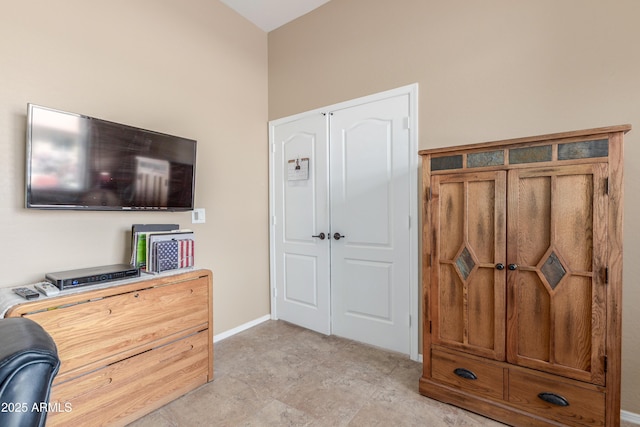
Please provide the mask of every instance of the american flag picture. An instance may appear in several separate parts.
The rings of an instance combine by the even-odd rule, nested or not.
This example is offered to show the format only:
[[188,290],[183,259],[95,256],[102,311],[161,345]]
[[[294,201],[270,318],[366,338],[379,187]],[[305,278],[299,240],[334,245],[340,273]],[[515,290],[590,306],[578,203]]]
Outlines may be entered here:
[[156,251],[157,271],[160,272],[179,268],[179,242],[176,240],[167,240],[167,241],[156,242]]
[[194,240],[190,239],[183,239],[179,241],[179,264],[180,268],[189,267],[194,266]]

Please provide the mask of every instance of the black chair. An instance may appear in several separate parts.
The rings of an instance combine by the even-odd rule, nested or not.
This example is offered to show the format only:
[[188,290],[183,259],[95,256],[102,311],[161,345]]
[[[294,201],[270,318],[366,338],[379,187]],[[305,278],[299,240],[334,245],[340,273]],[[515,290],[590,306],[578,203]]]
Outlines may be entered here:
[[49,334],[38,323],[26,318],[8,318],[0,320],[0,426],[7,427],[40,427],[45,425],[51,385],[59,369],[60,364],[55,343]]

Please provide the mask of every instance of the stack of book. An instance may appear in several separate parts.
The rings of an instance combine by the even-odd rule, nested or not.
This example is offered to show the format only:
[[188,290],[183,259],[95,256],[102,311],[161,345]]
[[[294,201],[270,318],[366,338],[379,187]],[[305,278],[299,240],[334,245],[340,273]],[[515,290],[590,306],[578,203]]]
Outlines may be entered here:
[[195,237],[193,231],[179,228],[178,224],[133,224],[132,229],[132,249],[131,264],[145,272],[156,273],[194,266],[194,247]]

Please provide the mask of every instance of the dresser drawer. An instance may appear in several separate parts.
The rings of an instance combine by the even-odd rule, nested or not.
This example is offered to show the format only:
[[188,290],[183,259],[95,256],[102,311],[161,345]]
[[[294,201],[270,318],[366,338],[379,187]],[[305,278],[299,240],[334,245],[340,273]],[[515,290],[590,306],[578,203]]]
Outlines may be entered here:
[[437,350],[432,350],[432,378],[448,385],[453,386],[462,390],[479,394],[496,399],[503,399],[504,377],[504,369],[499,366],[486,363],[455,353],[444,352]]
[[146,346],[157,340],[199,325],[208,326],[208,309],[209,299],[208,282],[206,278],[198,278],[161,286],[149,288],[56,308],[26,315],[38,323],[54,338],[61,361],[60,376],[67,372],[90,363],[94,363],[125,351]]
[[509,373],[509,388],[508,399],[510,404],[528,412],[543,414],[545,418],[552,419],[571,426],[604,426],[605,414],[605,394],[579,382],[563,379],[554,379],[550,376],[542,376],[512,368]]
[[51,393],[50,405],[51,411],[48,415],[47,426],[75,426],[124,425],[197,387],[207,382],[208,374],[208,333],[204,331],[143,353],[54,386]]

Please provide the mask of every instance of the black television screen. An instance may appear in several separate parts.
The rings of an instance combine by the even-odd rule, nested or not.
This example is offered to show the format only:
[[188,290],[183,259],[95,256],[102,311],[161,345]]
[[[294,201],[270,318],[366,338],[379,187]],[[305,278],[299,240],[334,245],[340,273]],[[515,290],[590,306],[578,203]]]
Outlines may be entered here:
[[107,121],[83,115],[61,111],[28,103],[27,130],[26,207],[31,208],[54,209],[109,210],[147,210],[176,211],[193,210],[194,204],[196,141]]

